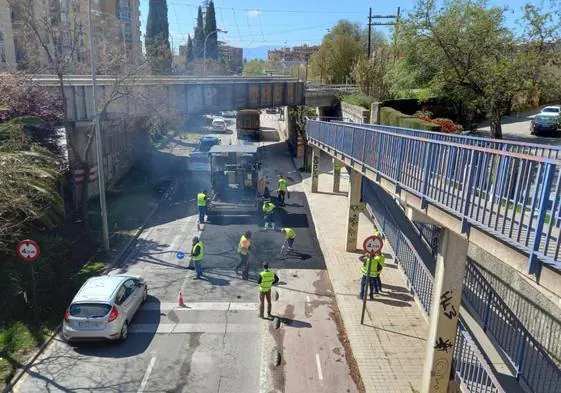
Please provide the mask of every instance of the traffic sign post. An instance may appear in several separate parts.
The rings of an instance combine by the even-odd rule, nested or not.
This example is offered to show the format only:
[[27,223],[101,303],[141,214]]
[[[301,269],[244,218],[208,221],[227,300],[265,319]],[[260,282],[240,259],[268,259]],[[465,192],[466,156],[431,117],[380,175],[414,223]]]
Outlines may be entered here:
[[[383,245],[383,241],[381,237],[377,236],[369,236],[364,240],[363,245],[363,249],[366,254],[368,254],[369,258],[375,256],[379,252],[381,252]],[[365,280],[365,289],[363,298],[363,302],[361,316],[361,324],[364,324],[364,319],[366,307],[366,299],[369,287],[370,275],[371,269],[371,265],[368,258],[367,261],[367,274]]]
[[16,247],[16,252],[19,258],[23,261],[29,263],[31,271],[32,291],[33,300],[32,301],[32,308],[34,312],[35,323],[38,325],[39,321],[38,315],[38,311],[36,305],[37,299],[36,292],[35,277],[35,273],[34,264],[41,255],[41,251],[40,247],[38,243],[30,239],[26,239],[19,242]]

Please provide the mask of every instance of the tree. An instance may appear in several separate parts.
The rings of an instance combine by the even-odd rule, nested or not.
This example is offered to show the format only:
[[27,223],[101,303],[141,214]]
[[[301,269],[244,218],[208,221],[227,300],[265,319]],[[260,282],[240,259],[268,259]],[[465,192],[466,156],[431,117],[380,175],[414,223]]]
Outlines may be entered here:
[[166,0],[150,0],[145,39],[146,54],[153,74],[171,74],[172,55],[170,47],[169,38],[168,10]]
[[186,57],[185,62],[186,66],[191,62],[194,60],[194,55],[193,42],[189,33],[188,37],[186,51]]
[[466,97],[470,107],[482,107],[490,118],[492,137],[502,138],[501,118],[510,111],[514,98],[518,96],[531,94],[535,90],[542,70],[555,54],[548,42],[555,42],[558,37],[557,29],[558,21],[553,21],[554,16],[533,5],[526,5],[524,9],[524,17],[518,22],[523,31],[518,37],[504,25],[505,8],[489,7],[487,0],[447,0],[442,7],[437,7],[434,0],[419,0],[414,12],[402,23],[402,35],[399,39],[404,41],[406,55],[419,70],[419,75],[431,75],[427,86],[436,91],[443,92],[452,97]]
[[198,12],[197,21],[194,32],[193,46],[194,54],[194,59],[202,59],[203,57],[204,34],[204,26],[202,10],[199,5]]
[[380,100],[388,98],[389,94],[389,90],[384,78],[387,71],[387,63],[389,50],[384,51],[379,50],[376,57],[374,59],[370,60],[364,55],[360,57],[353,67],[351,74],[352,77],[360,87],[361,91],[368,96],[374,97]]
[[346,79],[350,75],[354,65],[363,51],[361,40],[361,30],[358,25],[345,20],[342,20],[324,36],[319,51],[310,58],[310,62],[311,74],[315,79],[319,79],[322,84],[325,81],[329,83],[345,83]]
[[243,70],[242,72],[243,76],[264,76],[266,71],[268,62],[258,59],[254,59],[249,61],[244,62],[243,66]]
[[217,33],[213,33],[217,28],[216,22],[215,9],[213,1],[211,0],[208,5],[205,17],[204,32],[204,36],[207,37],[208,36],[207,42],[206,53],[207,57],[216,60],[218,59],[218,42]]

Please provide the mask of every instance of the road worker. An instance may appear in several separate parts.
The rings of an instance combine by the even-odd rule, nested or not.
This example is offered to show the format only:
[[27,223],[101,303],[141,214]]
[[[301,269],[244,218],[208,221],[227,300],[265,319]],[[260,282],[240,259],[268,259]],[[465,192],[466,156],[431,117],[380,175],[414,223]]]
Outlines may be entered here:
[[278,182],[278,190],[277,188],[279,204],[284,205],[285,205],[285,195],[287,191],[287,182],[283,175],[280,175]]
[[262,207],[265,223],[264,229],[266,230],[269,228],[269,224],[271,225],[271,229],[273,229],[274,231],[275,225],[274,221],[273,216],[274,214],[274,209],[277,207],[269,200],[265,200]]
[[[360,292],[359,296],[362,300],[366,295],[366,288],[367,282],[370,289],[370,299],[373,299],[374,294],[378,294],[381,290],[381,283],[380,274],[385,262],[384,256],[379,251],[373,255],[364,255],[359,258],[362,262],[361,271],[361,275]],[[370,263],[370,274],[368,274],[368,266]]]
[[199,223],[204,223],[205,219],[206,212],[207,206],[207,191],[205,190],[197,194],[197,203],[199,215]]
[[240,263],[236,266],[235,271],[239,276],[239,269],[243,267],[242,273],[242,277],[244,280],[248,280],[249,272],[249,254],[251,250],[251,231],[246,231],[241,237],[237,248],[237,252],[240,256]]
[[273,271],[269,270],[269,265],[266,261],[263,265],[263,271],[261,271],[258,280],[258,282],[260,293],[259,292],[260,306],[259,317],[264,318],[264,306],[265,298],[267,301],[267,314],[268,318],[272,318],[271,311],[272,311],[271,296],[271,287],[279,281],[278,277]]
[[195,236],[192,240],[192,250],[190,255],[191,259],[194,264],[196,274],[195,279],[200,279],[203,274],[202,267],[202,263],[204,259],[204,244],[199,238]]
[[285,236],[285,242],[287,242],[288,250],[289,251],[293,251],[293,246],[296,236],[296,235],[295,231],[291,228],[286,227],[281,229],[281,231]]

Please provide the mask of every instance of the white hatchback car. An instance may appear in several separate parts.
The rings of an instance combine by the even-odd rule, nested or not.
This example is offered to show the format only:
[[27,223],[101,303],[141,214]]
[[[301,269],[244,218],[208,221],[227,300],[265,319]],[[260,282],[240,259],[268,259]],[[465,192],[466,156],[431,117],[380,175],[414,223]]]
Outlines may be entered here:
[[547,106],[543,108],[539,114],[539,115],[554,116],[559,116],[561,113],[561,106]]
[[218,131],[224,131],[227,129],[227,125],[224,119],[220,118],[215,118],[212,122],[212,129]]
[[65,313],[63,322],[62,335],[67,342],[92,339],[125,340],[128,336],[128,327],[135,314],[147,297],[148,286],[141,276],[120,275],[92,277],[86,281],[75,296]]

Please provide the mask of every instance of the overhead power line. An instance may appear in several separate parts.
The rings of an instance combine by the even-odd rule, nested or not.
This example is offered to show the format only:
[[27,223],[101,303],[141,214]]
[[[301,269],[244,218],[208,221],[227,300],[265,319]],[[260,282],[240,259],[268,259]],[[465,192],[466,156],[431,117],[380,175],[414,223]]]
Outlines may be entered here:
[[[314,10],[282,9],[275,9],[239,8],[235,8],[235,10],[248,12],[249,11],[254,11],[272,13],[294,13],[325,14],[331,14],[335,15],[350,14],[360,15],[363,13],[359,12],[347,11],[343,12],[339,11],[324,11],[316,9]],[[190,3],[186,3],[178,2],[181,0],[176,0],[173,2],[168,2],[171,4],[175,4],[179,6],[194,7],[198,7],[199,4]],[[234,8],[230,7],[218,7],[217,5],[216,9],[230,10]],[[150,0],[141,0],[146,2]]]

